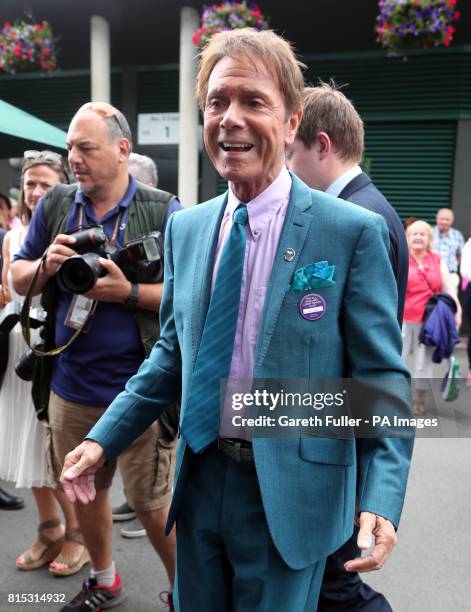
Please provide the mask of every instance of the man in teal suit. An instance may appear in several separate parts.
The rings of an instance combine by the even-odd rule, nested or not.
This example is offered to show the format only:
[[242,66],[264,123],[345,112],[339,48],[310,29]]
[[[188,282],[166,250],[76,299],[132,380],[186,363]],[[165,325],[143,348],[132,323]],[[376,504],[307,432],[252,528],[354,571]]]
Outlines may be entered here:
[[[168,527],[177,523],[177,583],[174,607],[184,612],[266,611],[297,612],[315,610],[326,557],[351,536],[356,513],[360,524],[358,542],[361,549],[369,549],[374,534],[377,542],[368,557],[347,561],[346,570],[367,571],[381,567],[395,543],[412,449],[411,439],[327,437],[313,431],[286,437],[254,436],[252,430],[234,425],[231,402],[219,401],[219,380],[383,378],[398,382],[388,392],[389,401],[407,405],[409,398],[402,383],[409,377],[401,359],[401,336],[396,317],[397,298],[393,273],[389,262],[387,228],[381,217],[311,189],[285,169],[285,147],[293,142],[301,116],[303,76],[290,45],[272,32],[257,32],[246,29],[216,34],[202,54],[196,92],[204,115],[205,146],[215,168],[230,183],[227,194],[172,216],[166,230],[165,279],[161,310],[161,337],[148,358],[81,445],[66,457],[61,481],[71,500],[85,503],[94,497],[93,475],[106,460],[113,460],[181,393],[181,434],[177,457],[176,480]],[[309,271],[318,272],[318,278],[301,279]]]

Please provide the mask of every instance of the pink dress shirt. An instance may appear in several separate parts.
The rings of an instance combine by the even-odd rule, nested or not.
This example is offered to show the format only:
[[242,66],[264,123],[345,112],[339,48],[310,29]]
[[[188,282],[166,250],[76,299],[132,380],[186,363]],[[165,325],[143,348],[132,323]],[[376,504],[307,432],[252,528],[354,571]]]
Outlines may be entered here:
[[[241,380],[236,385],[236,392],[249,392],[252,380],[255,350],[265,298],[274,259],[287,210],[292,182],[289,172],[285,166],[271,185],[254,199],[247,203],[248,223],[246,227],[247,239],[238,315],[233,352],[229,376],[229,380]],[[240,202],[229,187],[228,202],[222,219],[216,251],[212,280],[212,289],[215,281],[222,249],[232,224],[232,216]],[[220,437],[240,438],[251,440],[251,430],[232,426],[232,417],[239,414],[243,415],[243,411],[234,412],[230,400],[231,385],[226,396],[221,422]]]

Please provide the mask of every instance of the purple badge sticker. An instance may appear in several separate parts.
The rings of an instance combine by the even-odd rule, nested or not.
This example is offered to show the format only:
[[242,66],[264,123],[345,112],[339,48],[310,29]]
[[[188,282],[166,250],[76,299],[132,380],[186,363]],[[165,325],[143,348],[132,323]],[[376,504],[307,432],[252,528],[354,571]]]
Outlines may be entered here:
[[303,318],[314,321],[319,319],[325,315],[326,309],[326,303],[323,297],[317,294],[309,294],[304,296],[300,302],[299,307],[300,312]]

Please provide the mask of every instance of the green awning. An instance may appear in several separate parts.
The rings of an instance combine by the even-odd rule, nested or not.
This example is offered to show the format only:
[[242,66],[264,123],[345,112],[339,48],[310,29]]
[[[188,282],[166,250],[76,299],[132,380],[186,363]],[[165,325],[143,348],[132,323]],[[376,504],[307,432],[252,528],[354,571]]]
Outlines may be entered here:
[[38,142],[56,148],[65,149],[66,132],[0,99],[0,134],[2,133],[29,141]]

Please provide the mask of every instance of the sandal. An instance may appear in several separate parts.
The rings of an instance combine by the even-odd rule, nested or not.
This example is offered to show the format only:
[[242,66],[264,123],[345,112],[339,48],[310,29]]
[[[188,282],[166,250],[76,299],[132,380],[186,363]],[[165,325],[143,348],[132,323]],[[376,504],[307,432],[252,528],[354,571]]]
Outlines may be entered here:
[[37,560],[33,560],[29,549],[20,555],[24,557],[25,561],[24,563],[16,563],[17,568],[21,570],[32,570],[51,562],[59,553],[62,548],[64,540],[64,536],[54,542],[42,532],[47,529],[57,527],[62,523],[58,518],[45,521],[38,526],[38,539],[46,548]]
[[71,541],[79,543],[84,547],[78,560],[75,560],[63,554],[60,554],[52,560],[56,562],[68,566],[60,570],[50,566],[49,567],[49,572],[56,576],[67,576],[72,575],[80,571],[84,565],[90,561],[90,557],[82,536],[80,529],[74,529],[66,530],[64,541]]

